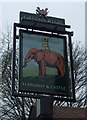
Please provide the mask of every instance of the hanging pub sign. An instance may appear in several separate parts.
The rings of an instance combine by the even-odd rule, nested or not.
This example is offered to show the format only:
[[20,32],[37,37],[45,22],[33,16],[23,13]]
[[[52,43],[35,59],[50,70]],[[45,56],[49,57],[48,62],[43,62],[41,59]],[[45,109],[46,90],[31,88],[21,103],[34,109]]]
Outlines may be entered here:
[[[73,69],[72,50],[71,36],[73,35],[73,32],[66,31],[65,28],[70,28],[70,26],[69,25],[65,25],[65,19],[58,18],[47,16],[48,12],[48,10],[46,7],[45,11],[43,8],[41,11],[39,7],[37,7],[36,12],[36,14],[28,13],[24,12],[20,12],[20,18],[19,23],[14,23],[14,31],[13,50],[13,70],[12,74],[13,78],[12,85],[12,94],[15,96],[21,96],[30,97],[31,92],[33,95],[31,96],[35,97],[35,93],[39,93],[39,96],[43,94],[55,95],[60,96],[68,97],[72,97],[72,102],[74,98],[75,100],[74,80]],[[17,91],[15,85],[16,83],[15,71],[16,59],[16,53],[17,55],[16,49],[19,45],[19,72],[18,76],[19,80],[18,88]],[[19,44],[15,42],[17,42],[16,39],[19,40]],[[69,36],[67,38],[66,34],[67,35]],[[65,97],[63,100],[66,99]],[[36,97],[37,99],[37,94]]]
[[69,78],[68,73],[67,58],[66,41],[66,37],[62,36],[55,35],[51,35],[44,33],[32,32],[21,30],[20,31],[20,69],[20,82],[19,80],[20,86],[20,91],[22,91],[38,93],[56,94],[63,95],[69,95]]

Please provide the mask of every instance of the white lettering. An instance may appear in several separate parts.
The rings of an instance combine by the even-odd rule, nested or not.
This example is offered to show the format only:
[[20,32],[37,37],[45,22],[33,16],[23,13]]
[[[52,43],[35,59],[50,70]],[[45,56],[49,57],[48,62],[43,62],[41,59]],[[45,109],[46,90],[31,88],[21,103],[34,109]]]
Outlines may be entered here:
[[28,83],[24,83],[23,81],[22,86],[28,87],[32,87],[33,90],[33,87],[37,88],[41,88],[53,90],[55,89],[56,90],[60,90],[65,91],[67,89],[63,86],[59,86],[51,85],[40,84]]

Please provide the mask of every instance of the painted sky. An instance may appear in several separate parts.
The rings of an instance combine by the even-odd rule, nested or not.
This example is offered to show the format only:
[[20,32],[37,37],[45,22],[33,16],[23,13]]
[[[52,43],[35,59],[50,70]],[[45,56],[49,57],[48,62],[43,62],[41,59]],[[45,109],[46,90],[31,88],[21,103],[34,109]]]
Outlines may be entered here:
[[63,47],[64,43],[62,42],[64,42],[62,38],[50,37],[49,37],[45,35],[46,36],[32,34],[24,33],[23,36],[23,43],[24,53],[27,54],[25,53],[29,51],[29,49],[34,48],[42,49],[43,45],[42,44],[42,40],[45,38],[47,38],[49,42],[49,45],[48,43],[50,50],[58,52],[62,55],[64,56],[64,48],[63,50],[64,46]]

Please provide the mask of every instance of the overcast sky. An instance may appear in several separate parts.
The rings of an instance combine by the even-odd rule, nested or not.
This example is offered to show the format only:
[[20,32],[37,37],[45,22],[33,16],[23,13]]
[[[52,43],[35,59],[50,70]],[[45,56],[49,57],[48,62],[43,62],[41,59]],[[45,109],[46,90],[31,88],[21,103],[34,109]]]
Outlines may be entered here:
[[[3,31],[5,30],[7,23],[11,24],[13,27],[13,23],[16,22],[18,23],[19,21],[19,12],[22,11],[33,13],[35,13],[37,7],[39,6],[41,8],[45,8],[47,7],[49,11],[48,17],[49,16],[51,16],[60,18],[64,18],[67,25],[71,25],[71,29],[67,29],[67,30],[72,31],[74,31],[74,34],[73,41],[81,41],[84,45],[85,41],[85,2],[80,2],[82,1],[78,2],[35,2],[35,0],[33,0],[34,2],[6,2],[1,3],[2,8],[1,6],[2,25]],[[1,21],[0,23],[1,25]]]

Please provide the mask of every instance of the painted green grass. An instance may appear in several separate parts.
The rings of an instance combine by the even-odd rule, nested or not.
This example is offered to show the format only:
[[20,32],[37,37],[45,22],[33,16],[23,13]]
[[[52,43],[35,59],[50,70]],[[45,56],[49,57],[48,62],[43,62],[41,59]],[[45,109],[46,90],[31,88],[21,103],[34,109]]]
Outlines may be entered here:
[[[34,70],[23,71],[23,77],[25,77],[34,76],[34,77],[39,75],[39,73],[38,69],[34,69]],[[53,68],[48,68],[47,66],[46,70],[46,74],[49,75],[57,75],[57,69]]]
[[31,70],[28,71],[24,71],[23,73],[23,77],[35,76],[39,76],[37,75],[39,74],[37,69],[33,70],[29,71]]

